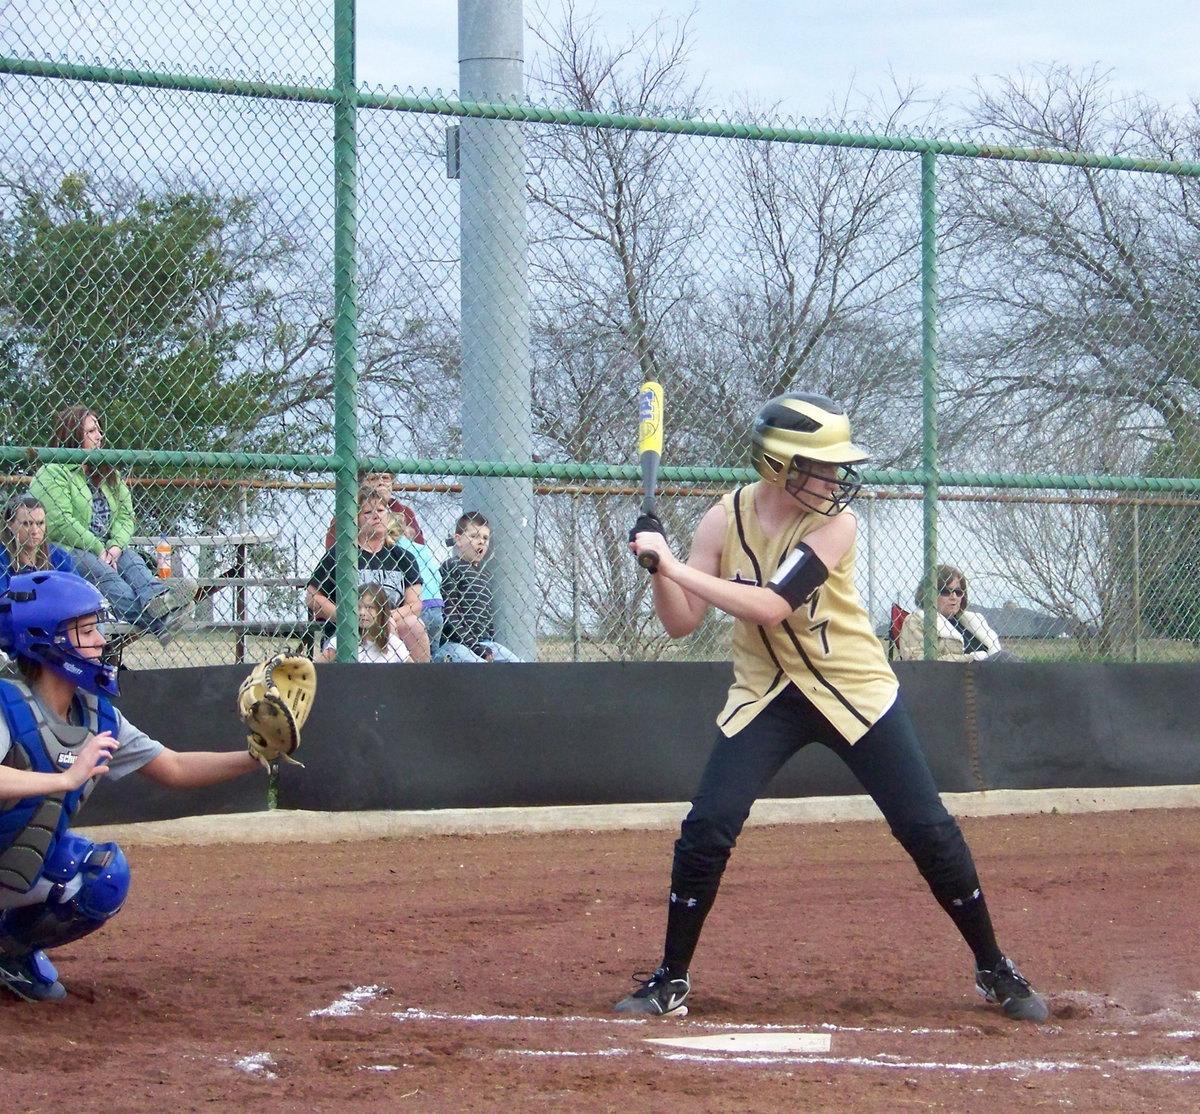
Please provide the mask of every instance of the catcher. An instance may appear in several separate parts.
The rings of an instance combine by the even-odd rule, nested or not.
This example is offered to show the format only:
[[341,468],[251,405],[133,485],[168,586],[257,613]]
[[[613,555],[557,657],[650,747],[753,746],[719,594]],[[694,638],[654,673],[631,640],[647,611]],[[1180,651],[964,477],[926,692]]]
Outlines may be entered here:
[[[67,993],[45,951],[89,935],[121,909],[131,878],[125,855],[116,843],[96,844],[70,829],[71,822],[100,776],[119,778],[136,770],[160,786],[183,789],[216,784],[256,770],[262,760],[268,762],[294,750],[312,692],[306,692],[292,731],[273,732],[262,716],[252,721],[249,751],[175,751],[148,737],[113,707],[110,698],[118,695],[117,662],[106,655],[106,640],[101,628],[105,615],[100,592],[77,575],[47,570],[13,576],[0,601],[0,648],[15,659],[20,680],[0,680],[0,983],[26,1001],[60,1001]],[[262,668],[261,692],[247,703],[262,705],[268,696],[278,699],[268,671]],[[271,708],[270,722],[279,718],[272,699],[265,702]]]

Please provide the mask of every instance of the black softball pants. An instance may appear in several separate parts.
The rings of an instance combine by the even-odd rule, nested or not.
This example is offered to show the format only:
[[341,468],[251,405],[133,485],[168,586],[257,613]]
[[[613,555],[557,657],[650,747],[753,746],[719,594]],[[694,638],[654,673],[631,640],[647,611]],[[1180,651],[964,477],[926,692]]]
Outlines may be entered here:
[[939,903],[949,913],[981,962],[1000,957],[972,858],[957,822],[944,807],[910,718],[900,699],[852,746],[794,686],[789,686],[743,730],[730,738],[719,734],[675,846],[666,958],[676,970],[686,970],[706,916],[716,896],[722,874],[754,801],[786,761],[811,741],[825,745],[844,762],[879,807],[892,832],[912,858]]

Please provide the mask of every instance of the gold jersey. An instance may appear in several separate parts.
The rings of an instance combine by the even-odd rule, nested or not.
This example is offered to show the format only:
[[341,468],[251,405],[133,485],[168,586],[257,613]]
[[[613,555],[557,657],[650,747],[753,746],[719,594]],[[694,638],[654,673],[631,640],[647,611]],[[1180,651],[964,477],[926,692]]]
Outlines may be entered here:
[[[771,629],[735,619],[732,652],[735,678],[717,724],[727,737],[743,729],[791,681],[852,745],[893,705],[899,683],[873,630],[854,583],[856,547],[853,543],[820,587],[787,619]],[[727,529],[720,570],[722,578],[765,587],[787,555],[807,535],[830,520],[817,512],[806,513],[777,538],[762,533],[753,501],[757,483],[726,494],[720,501],[726,512]]]

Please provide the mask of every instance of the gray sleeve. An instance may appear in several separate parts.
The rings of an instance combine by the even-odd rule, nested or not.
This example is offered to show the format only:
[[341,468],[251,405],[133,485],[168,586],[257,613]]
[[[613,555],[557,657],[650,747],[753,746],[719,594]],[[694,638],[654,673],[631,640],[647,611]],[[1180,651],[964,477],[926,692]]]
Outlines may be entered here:
[[161,742],[153,739],[130,722],[121,712],[117,710],[118,729],[117,738],[120,745],[115,752],[109,766],[110,771],[106,778],[117,780],[142,768],[166,749]]

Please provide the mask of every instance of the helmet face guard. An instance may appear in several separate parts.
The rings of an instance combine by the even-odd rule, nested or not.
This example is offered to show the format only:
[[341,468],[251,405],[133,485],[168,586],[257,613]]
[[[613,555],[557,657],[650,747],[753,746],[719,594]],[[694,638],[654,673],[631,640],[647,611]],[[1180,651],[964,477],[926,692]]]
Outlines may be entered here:
[[13,575],[6,591],[0,594],[0,649],[17,657],[43,665],[86,691],[96,694],[118,695],[119,648],[111,650],[106,645],[97,659],[85,656],[71,640],[71,625],[82,618],[94,616],[99,624],[109,618],[104,599],[96,588],[76,575],[56,570],[48,570]]
[[[752,465],[765,482],[783,488],[807,510],[832,516],[846,507],[859,491],[862,482],[855,465],[868,460],[870,453],[852,442],[849,420],[841,405],[823,396],[805,393],[792,393],[776,397],[763,406],[755,421],[752,437]],[[836,486],[828,494],[807,489],[811,479]],[[834,476],[829,475],[829,465],[837,467]]]
[[862,484],[861,476],[855,466],[847,464],[838,465],[835,481],[836,486],[827,496],[807,490],[806,486],[811,478],[824,482],[829,482],[826,476],[821,475],[813,466],[821,463],[794,456],[789,465],[784,485],[789,494],[808,510],[830,516],[834,515],[846,508],[858,493]]

